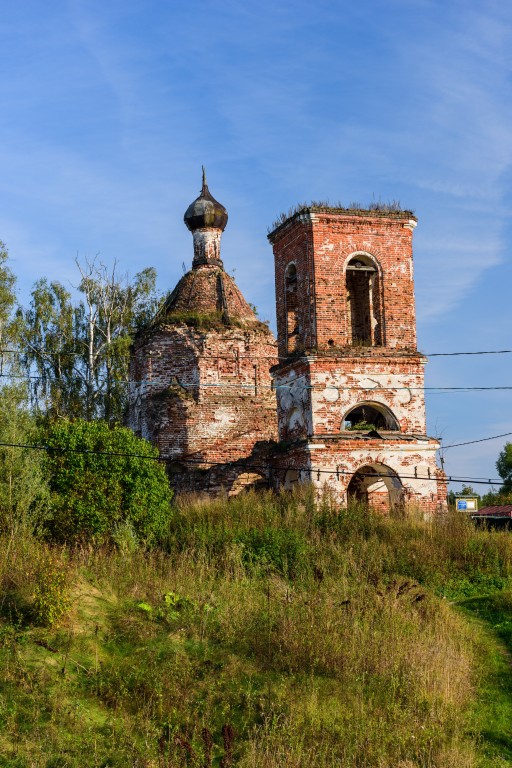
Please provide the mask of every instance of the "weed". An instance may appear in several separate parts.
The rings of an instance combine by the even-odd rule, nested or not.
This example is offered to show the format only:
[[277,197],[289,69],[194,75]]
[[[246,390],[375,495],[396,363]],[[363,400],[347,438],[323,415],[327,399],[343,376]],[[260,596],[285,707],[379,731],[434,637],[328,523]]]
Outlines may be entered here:
[[[420,516],[398,519],[378,517],[359,504],[339,513],[329,501],[317,508],[308,488],[289,494],[250,493],[229,500],[177,499],[164,549],[114,546],[82,546],[71,553],[52,549],[31,536],[0,540],[0,577],[5,597],[0,620],[0,662],[3,672],[0,688],[0,750],[9,764],[44,766],[63,759],[76,768],[89,756],[91,765],[190,766],[256,768],[332,768],[338,764],[351,768],[465,768],[496,765],[499,754],[508,755],[511,743],[508,728],[512,694],[506,681],[508,661],[497,640],[510,647],[512,542],[508,534],[475,529],[460,515],[425,522]],[[54,609],[66,596],[73,608],[60,630]],[[41,615],[35,627],[34,585],[41,584]],[[458,596],[464,608],[451,603]]]

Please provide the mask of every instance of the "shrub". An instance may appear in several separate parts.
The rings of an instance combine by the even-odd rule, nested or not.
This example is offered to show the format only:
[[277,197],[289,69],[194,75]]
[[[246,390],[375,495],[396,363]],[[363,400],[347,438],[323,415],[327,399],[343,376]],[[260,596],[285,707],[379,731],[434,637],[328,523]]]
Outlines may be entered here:
[[37,623],[49,627],[58,624],[70,608],[68,569],[63,558],[56,552],[44,551],[40,556],[35,568],[33,603],[33,615]]
[[301,534],[295,531],[267,526],[261,530],[254,528],[242,532],[235,538],[236,542],[242,544],[242,561],[247,565],[261,566],[266,569],[273,570],[285,576],[295,577],[298,571],[305,568],[307,559],[307,545]]
[[45,464],[50,490],[50,516],[45,525],[46,534],[55,541],[70,543],[87,540],[99,542],[111,540],[122,530],[132,529],[135,538],[150,545],[158,540],[169,522],[171,492],[164,467],[157,461],[158,453],[148,442],[137,437],[127,428],[116,426],[112,428],[104,421],[87,422],[82,420],[72,421],[63,420],[50,425],[44,438],[49,449]]

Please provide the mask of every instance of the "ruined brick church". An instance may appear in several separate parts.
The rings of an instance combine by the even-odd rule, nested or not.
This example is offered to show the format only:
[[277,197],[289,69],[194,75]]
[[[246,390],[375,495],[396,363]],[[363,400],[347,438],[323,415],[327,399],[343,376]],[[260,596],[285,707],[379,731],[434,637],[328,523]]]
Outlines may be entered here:
[[417,350],[414,299],[412,239],[417,220],[410,212],[398,210],[355,210],[314,205],[298,208],[267,235],[274,251],[277,316],[277,343],[268,326],[259,320],[222,264],[219,241],[229,219],[225,208],[211,196],[204,175],[201,193],[185,212],[184,220],[193,237],[193,268],[182,277],[149,326],[137,335],[131,348],[129,425],[138,434],[152,441],[166,461],[171,482],[177,490],[237,493],[248,487],[291,488],[295,483],[310,482],[342,504],[354,496],[379,509],[418,507],[430,512],[446,506],[446,478],[436,464],[438,441],[426,435],[424,388],[425,357]]

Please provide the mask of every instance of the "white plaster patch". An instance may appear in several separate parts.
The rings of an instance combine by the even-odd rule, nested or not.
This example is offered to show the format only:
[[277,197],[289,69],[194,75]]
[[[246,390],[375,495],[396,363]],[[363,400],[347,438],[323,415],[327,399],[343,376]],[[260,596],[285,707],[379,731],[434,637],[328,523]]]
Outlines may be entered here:
[[396,398],[400,404],[406,404],[410,402],[412,398],[411,390],[407,389],[399,389],[396,394]]
[[382,386],[380,382],[374,379],[368,378],[363,378],[360,382],[359,386],[364,389],[374,389]]
[[328,402],[336,402],[339,398],[339,392],[337,388],[332,386],[331,387],[327,386],[323,391],[324,399]]
[[217,408],[214,413],[214,418],[207,426],[207,431],[210,436],[226,433],[233,421],[233,414],[231,410],[222,408]]

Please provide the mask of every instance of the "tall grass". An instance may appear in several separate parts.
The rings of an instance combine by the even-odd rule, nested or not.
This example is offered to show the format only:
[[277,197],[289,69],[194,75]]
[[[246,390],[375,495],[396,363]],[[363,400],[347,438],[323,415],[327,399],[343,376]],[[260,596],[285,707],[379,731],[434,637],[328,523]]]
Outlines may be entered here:
[[[506,585],[511,573],[512,547],[506,534],[475,530],[464,518],[455,516],[427,522],[415,516],[399,520],[379,517],[360,506],[338,514],[316,507],[310,489],[290,495],[252,494],[214,501],[193,497],[179,500],[166,539],[157,550],[83,548],[70,553],[52,550],[29,536],[10,543],[0,540],[0,581],[3,587],[0,639],[4,675],[0,688],[0,756],[0,765],[81,767],[86,753],[88,765],[300,767],[459,768],[479,765],[479,745],[472,712],[482,670],[476,659],[475,629],[450,604],[452,598]],[[37,591],[49,578],[32,564],[59,563],[67,583],[49,595],[68,613],[51,621],[37,613]]]

